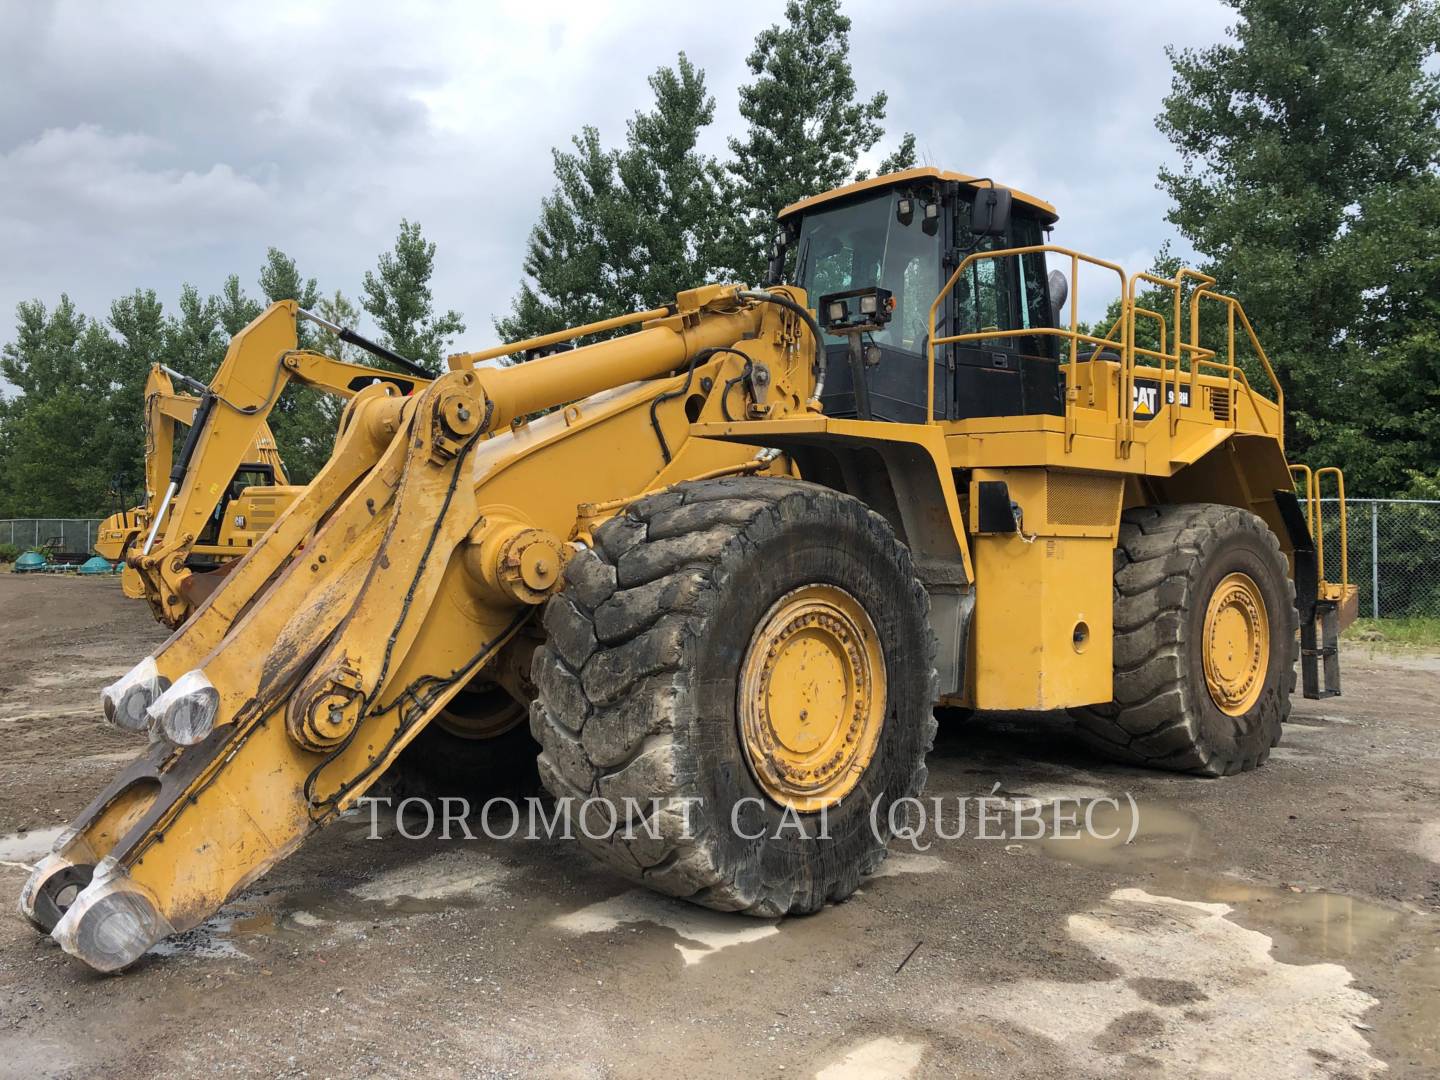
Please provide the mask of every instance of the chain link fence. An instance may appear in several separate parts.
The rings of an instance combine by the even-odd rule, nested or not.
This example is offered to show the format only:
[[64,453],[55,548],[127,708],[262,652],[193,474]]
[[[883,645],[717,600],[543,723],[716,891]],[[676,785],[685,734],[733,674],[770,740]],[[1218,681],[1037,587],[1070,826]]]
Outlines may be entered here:
[[[1360,615],[1373,618],[1440,617],[1440,500],[1366,499],[1348,498],[1345,528],[1348,545],[1348,580],[1359,587]],[[63,554],[90,554],[101,518],[19,518],[0,520],[0,542],[21,548],[46,547]],[[1340,581],[1341,523],[1335,498],[1320,499],[1327,580]]]
[[[1345,531],[1348,542],[1347,574],[1349,583],[1358,586],[1360,616],[1375,618],[1440,617],[1440,500],[1370,499],[1348,498],[1346,506]],[[1320,499],[1326,579],[1340,581],[1341,522],[1336,498]]]
[[79,555],[91,553],[101,518],[17,518],[12,519],[0,519],[0,545],[10,544],[23,550],[31,548],[47,548],[59,554]]

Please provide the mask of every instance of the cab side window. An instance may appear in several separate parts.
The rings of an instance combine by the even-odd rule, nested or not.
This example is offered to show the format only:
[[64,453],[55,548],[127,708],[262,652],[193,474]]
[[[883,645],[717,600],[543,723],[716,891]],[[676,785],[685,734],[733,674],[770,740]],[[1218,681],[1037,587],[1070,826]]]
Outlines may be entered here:
[[[977,259],[969,265],[956,283],[954,291],[956,310],[956,333],[1016,329],[1011,315],[1009,297],[1011,272],[1007,264],[1009,260]],[[999,237],[976,238],[969,231],[969,201],[957,203],[956,245],[963,252],[995,250],[1009,245]]]
[[[1044,253],[1036,252],[1017,256],[1018,309],[1021,329],[1052,326],[1052,314],[1049,309],[1047,268]],[[1014,218],[1012,226],[1012,247],[1036,246],[1044,243],[1040,223],[1034,219]],[[1021,340],[1021,352],[1025,355],[1053,358],[1057,355],[1058,339],[1051,335],[1028,335]]]

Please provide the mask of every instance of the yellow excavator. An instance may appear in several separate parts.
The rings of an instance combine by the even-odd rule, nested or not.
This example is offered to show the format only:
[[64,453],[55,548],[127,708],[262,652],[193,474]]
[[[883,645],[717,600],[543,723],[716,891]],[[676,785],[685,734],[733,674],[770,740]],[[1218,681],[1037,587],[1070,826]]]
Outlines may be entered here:
[[[806,913],[847,897],[884,858],[893,805],[923,789],[937,706],[1071,711],[1085,736],[1118,759],[1217,777],[1261,766],[1282,735],[1299,658],[1309,693],[1339,692],[1331,644],[1345,594],[1320,579],[1310,508],[1296,495],[1284,452],[1284,396],[1241,305],[1195,270],[1160,279],[1045,242],[1058,213],[1046,201],[969,176],[921,167],[849,185],[782,210],[766,286],[705,285],[659,308],[449,359],[449,371],[407,396],[386,380],[355,388],[331,457],[162,646],[101,693],[106,719],[151,739],[34,869],[19,901],[24,917],[93,969],[121,970],[163,937],[194,926],[360,799],[394,759],[432,723],[469,727],[475,762],[492,751],[485,730],[507,706],[489,687],[528,705],[542,781],[559,802],[589,810],[577,841],[622,877],[711,908],[768,917]],[[248,373],[322,361],[297,349],[297,305],[278,302],[233,339],[225,365]],[[1123,314],[1105,337],[1079,327],[1080,266],[1113,275]],[[630,332],[504,368],[485,361],[633,328]],[[137,564],[169,604],[182,564],[149,565]],[[199,527],[178,514],[163,533],[162,560]],[[229,480],[234,465],[180,480],[179,489]],[[1138,344],[1138,319],[1160,331]]]
[[[302,488],[290,484],[268,420],[282,392],[291,381],[346,399],[377,381],[388,383],[404,396],[429,383],[432,377],[423,367],[355,333],[312,314],[305,314],[338,337],[392,363],[400,372],[348,363],[302,349],[274,355],[228,353],[209,386],[159,363],[151,365],[144,392],[145,453],[145,503],[107,518],[97,530],[96,552],[113,562],[123,562],[122,585],[127,596],[147,599],[158,621],[173,628],[183,622],[235,561],[264,534]],[[180,424],[189,428],[177,455],[175,438]]]
[[[144,393],[146,502],[108,517],[98,526],[94,550],[105,559],[122,564],[128,557],[140,554],[149,531],[148,526],[166,484],[167,474],[173,464],[177,425],[194,426],[194,418],[204,394],[214,389],[158,363],[151,366]],[[297,489],[290,486],[283,461],[267,421],[257,417],[256,430],[229,484],[221,492],[210,510],[216,550],[202,553],[216,564],[238,556],[264,532]],[[122,585],[126,595],[138,599],[146,597],[144,581],[130,566],[122,566]],[[192,393],[176,392],[176,383]],[[225,452],[217,443],[213,452]]]

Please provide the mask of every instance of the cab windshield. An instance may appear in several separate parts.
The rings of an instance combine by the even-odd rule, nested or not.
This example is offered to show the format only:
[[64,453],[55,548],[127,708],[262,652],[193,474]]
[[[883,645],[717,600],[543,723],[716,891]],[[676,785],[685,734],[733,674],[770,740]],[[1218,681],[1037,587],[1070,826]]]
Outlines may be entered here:
[[[920,200],[916,199],[916,212],[907,226],[896,218],[897,193],[890,191],[855,203],[806,215],[797,244],[796,283],[805,289],[811,306],[826,294],[877,285],[892,292],[896,307],[889,326],[873,335],[876,343],[914,353],[923,351],[930,307],[942,283],[939,266],[940,250],[939,235],[926,235],[921,226]],[[840,344],[844,339],[827,335],[827,341]]]

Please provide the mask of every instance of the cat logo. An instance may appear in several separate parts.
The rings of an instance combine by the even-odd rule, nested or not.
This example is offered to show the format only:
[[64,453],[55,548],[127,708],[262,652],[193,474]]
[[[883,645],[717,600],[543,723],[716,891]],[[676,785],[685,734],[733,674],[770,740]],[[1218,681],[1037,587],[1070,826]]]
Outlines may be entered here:
[[[1154,416],[1158,409],[1160,386],[1158,380],[1138,378],[1134,380],[1132,403],[1132,414],[1136,419],[1147,420]],[[1179,386],[1181,406],[1190,405],[1190,388],[1186,383]],[[1175,386],[1171,384],[1166,387],[1166,404],[1173,404],[1175,400]]]

